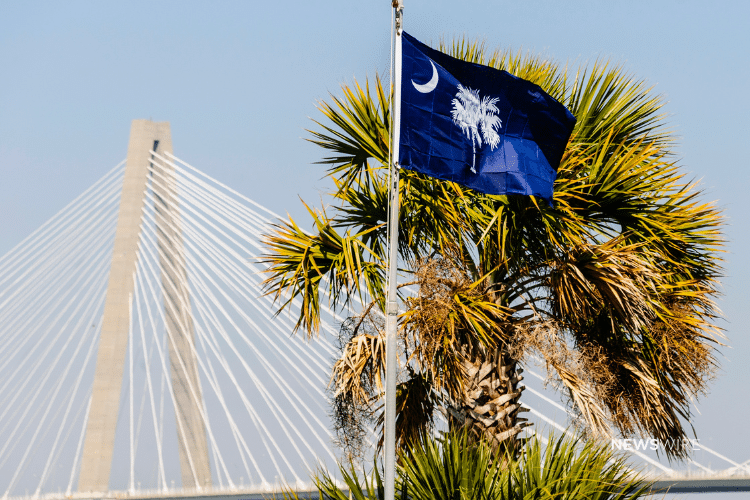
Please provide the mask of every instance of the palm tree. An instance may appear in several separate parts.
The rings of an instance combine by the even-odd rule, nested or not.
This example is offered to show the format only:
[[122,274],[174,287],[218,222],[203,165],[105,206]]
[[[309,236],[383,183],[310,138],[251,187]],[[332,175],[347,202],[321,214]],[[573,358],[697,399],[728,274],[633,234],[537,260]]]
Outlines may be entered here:
[[[441,410],[453,427],[465,427],[511,453],[520,447],[522,378],[520,365],[535,357],[545,362],[549,376],[590,433],[597,435],[649,436],[666,441],[687,437],[692,399],[703,393],[716,366],[714,350],[722,336],[714,324],[718,313],[713,302],[720,274],[721,214],[713,204],[701,201],[701,191],[682,176],[671,148],[675,140],[665,128],[661,97],[616,66],[601,62],[570,73],[556,63],[533,55],[503,51],[487,52],[483,46],[461,40],[441,49],[454,57],[499,68],[537,84],[571,110],[578,120],[558,170],[553,207],[533,197],[485,195],[410,171],[403,171],[400,182],[399,256],[402,263],[400,338],[403,362],[397,399],[397,434],[402,445],[415,440]],[[280,309],[302,298],[297,327],[312,337],[319,328],[322,292],[333,307],[355,310],[341,328],[341,354],[331,375],[335,414],[344,436],[357,436],[369,419],[383,417],[378,403],[384,366],[383,346],[384,272],[386,237],[389,98],[378,78],[373,86],[343,86],[343,96],[319,105],[323,116],[310,140],[328,152],[322,162],[335,184],[331,209],[309,209],[316,227],[309,234],[292,221],[281,221],[267,237],[268,292],[287,299]],[[678,446],[667,449],[668,457],[684,457],[688,450]]]
[[457,96],[452,101],[453,106],[452,113],[453,120],[472,142],[473,154],[471,171],[475,173],[476,151],[477,146],[482,146],[482,138],[493,149],[499,144],[500,137],[496,129],[501,127],[502,120],[494,114],[499,111],[496,105],[498,98],[490,98],[486,96],[480,100],[479,91],[464,87],[459,83]]

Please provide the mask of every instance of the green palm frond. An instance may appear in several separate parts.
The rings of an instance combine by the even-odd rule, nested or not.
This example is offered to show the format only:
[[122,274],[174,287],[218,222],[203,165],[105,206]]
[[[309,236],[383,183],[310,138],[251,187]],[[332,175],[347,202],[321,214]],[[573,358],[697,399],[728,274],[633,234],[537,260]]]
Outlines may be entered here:
[[342,303],[346,304],[355,295],[362,296],[362,290],[366,291],[373,297],[383,297],[384,283],[384,271],[382,261],[361,240],[363,233],[340,235],[324,213],[317,213],[308,209],[316,224],[317,234],[313,235],[303,230],[291,219],[275,225],[276,233],[266,236],[265,242],[271,253],[260,261],[268,265],[268,277],[265,282],[267,293],[275,295],[277,299],[285,299],[281,306],[279,312],[298,298],[302,299],[301,313],[294,330],[302,327],[310,336],[319,330],[320,314],[320,288],[327,287],[331,304],[334,308]]
[[448,44],[441,41],[437,49],[461,60],[492,67],[509,73],[539,85],[544,91],[557,100],[564,101],[567,89],[567,70],[560,68],[558,64],[544,57],[529,52],[506,50],[487,51],[484,43],[470,41],[463,38]]
[[[652,484],[636,471],[631,469],[623,456],[616,454],[606,445],[568,435],[549,435],[544,445],[538,435],[531,440],[521,460],[517,461],[498,455],[485,441],[473,441],[465,431],[445,433],[440,439],[424,433],[410,448],[400,451],[396,482],[397,498],[417,500],[485,500],[504,499],[508,500],[553,499],[634,500],[650,496]],[[313,478],[322,498],[334,500],[379,500],[383,498],[383,482],[376,463],[371,474],[363,474],[352,463],[347,466],[338,465],[345,484],[341,487],[328,471],[318,470]]]
[[332,95],[333,105],[323,102],[318,107],[332,125],[315,122],[323,131],[307,131],[313,136],[310,141],[331,152],[333,156],[326,157],[318,163],[331,165],[329,175],[340,178],[345,187],[354,180],[367,175],[366,171],[371,168],[368,161],[374,160],[376,169],[388,164],[389,132],[390,117],[389,112],[389,98],[383,88],[380,78],[376,75],[375,98],[371,97],[369,80],[363,89],[356,81],[353,88],[343,85],[342,90],[344,94],[343,100]]
[[[384,483],[377,467],[374,467],[371,474],[360,471],[350,462],[348,467],[341,463],[338,468],[346,488],[341,487],[338,480],[322,467],[313,476],[313,480],[322,500],[381,500],[385,499],[384,488]],[[407,500],[406,495],[402,494],[399,498]]]
[[497,498],[514,498],[523,499],[538,498],[542,499],[573,498],[605,500],[633,500],[650,496],[651,484],[630,468],[623,457],[615,454],[607,445],[584,440],[579,437],[565,435],[559,436],[550,435],[544,447],[539,439],[532,439],[519,465],[509,471],[510,479],[503,482],[503,495]]
[[444,499],[449,500],[487,500],[501,498],[500,494],[502,475],[496,465],[498,457],[485,442],[474,443],[466,432],[447,433],[440,441],[423,433],[415,445],[400,454],[400,471],[402,489],[407,490],[411,499],[420,500]]
[[644,82],[635,80],[621,68],[610,64],[597,62],[592,67],[579,70],[572,84],[572,88],[564,102],[577,119],[573,133],[579,143],[587,145],[595,144],[603,140],[614,131],[613,144],[620,144],[627,140],[638,141],[645,136],[659,145],[669,144],[672,140],[668,130],[664,128],[663,102],[660,96],[654,96]]

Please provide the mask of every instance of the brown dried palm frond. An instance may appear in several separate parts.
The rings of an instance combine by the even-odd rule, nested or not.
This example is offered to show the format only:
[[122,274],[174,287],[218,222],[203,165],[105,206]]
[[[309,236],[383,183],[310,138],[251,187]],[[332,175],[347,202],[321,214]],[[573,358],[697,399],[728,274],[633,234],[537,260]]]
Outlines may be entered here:
[[640,244],[622,244],[623,239],[615,238],[604,244],[581,244],[575,247],[564,249],[561,256],[550,263],[549,280],[553,311],[559,322],[570,324],[578,324],[598,315],[602,309],[607,309],[618,322],[631,331],[636,331],[646,326],[652,313],[651,305],[661,279],[655,266],[643,257]]
[[601,394],[606,386],[592,384],[593,375],[577,366],[564,366],[558,365],[553,367],[561,384],[567,391],[568,396],[572,403],[573,413],[578,415],[579,423],[585,423],[584,429],[594,436],[601,437],[611,437],[610,423],[610,416],[603,408]]
[[[361,448],[363,422],[373,421],[378,428],[383,426],[382,405],[378,405],[383,389],[383,379],[385,375],[385,364],[383,319],[369,306],[362,315],[349,318],[341,327],[342,354],[334,364],[330,386],[333,397],[337,440],[351,458],[356,458]],[[419,373],[407,364],[405,378],[397,387],[396,403],[397,407],[396,436],[400,446],[405,446],[417,439],[424,430],[432,426],[437,395],[429,373]],[[377,447],[382,447],[382,436]]]
[[371,425],[375,422],[376,403],[382,392],[385,367],[385,343],[383,337],[383,320],[372,314],[373,302],[361,315],[352,317],[342,323],[339,334],[339,346],[341,354],[334,364],[329,385],[331,396],[331,415],[334,426],[335,442],[343,451],[348,460],[357,462],[364,458],[362,454],[366,448],[365,439]]
[[610,417],[603,402],[609,386],[606,371],[592,363],[600,355],[594,350],[574,349],[567,340],[564,328],[552,320],[543,320],[536,317],[516,324],[516,334],[508,351],[515,359],[527,359],[531,356],[539,356],[545,364],[550,377],[568,398],[571,412],[578,416],[578,423],[582,429],[595,436],[606,437],[611,436]]
[[[418,295],[407,300],[407,311],[403,316],[403,333],[410,359],[431,382],[433,393],[442,394],[437,404],[447,416],[451,427],[466,427],[474,437],[489,440],[495,448],[514,455],[520,451],[521,440],[516,438],[527,423],[517,415],[524,410],[518,400],[523,390],[519,383],[523,378],[516,366],[517,360],[509,357],[505,345],[512,332],[510,319],[513,311],[498,304],[498,289],[485,277],[472,281],[471,270],[460,258],[443,257],[419,261],[414,274],[418,285]],[[399,406],[400,411],[407,413],[407,409]],[[420,409],[418,403],[411,403],[415,408]]]
[[385,367],[385,340],[383,335],[376,331],[374,333],[359,333],[350,338],[343,347],[341,355],[334,364],[332,372],[330,386],[334,395],[345,394],[356,404],[369,404],[373,396],[382,392]]
[[334,434],[333,444],[343,451],[344,457],[348,462],[357,463],[369,457],[365,456],[365,452],[369,449],[367,437],[373,423],[373,414],[371,406],[356,403],[350,395],[343,393],[331,397],[331,416]]
[[[603,388],[601,402],[608,410],[611,422],[624,435],[639,433],[649,435],[676,445],[666,450],[668,457],[686,457],[687,450],[682,447],[683,439],[690,438],[682,422],[690,420],[690,406],[698,395],[703,394],[716,366],[713,349],[702,331],[691,328],[678,321],[665,322],[657,318],[652,320],[646,329],[641,330],[637,336],[631,337],[611,331],[612,319],[604,315],[591,325],[588,331],[578,330],[578,344],[580,349],[597,349],[598,356],[586,359],[585,369],[599,378],[594,380]],[[678,310],[683,306],[671,305]]]
[[696,395],[702,394],[716,367],[710,337],[692,321],[684,322],[678,318],[685,314],[692,319],[696,316],[684,310],[685,304],[662,305],[670,321],[663,321],[652,313],[643,318],[645,325],[635,331],[626,330],[612,314],[613,310],[603,309],[585,324],[577,324],[574,329],[551,320],[531,320],[515,324],[518,332],[509,351],[520,360],[531,354],[539,355],[546,364],[549,375],[568,396],[571,409],[579,418],[585,429],[594,434],[606,436],[610,434],[610,423],[622,435],[648,435],[675,445],[666,449],[669,458],[685,458],[687,453],[683,440],[690,437],[683,422],[689,421],[691,404]]
[[[398,448],[407,450],[420,439],[426,429],[431,429],[434,423],[435,408],[439,397],[435,391],[432,382],[427,374],[416,372],[407,366],[406,380],[397,385],[396,398],[396,418],[395,433]],[[380,411],[376,424],[376,428],[380,437],[377,448],[382,450],[384,434],[384,411]],[[382,405],[379,409],[383,409]]]
[[418,296],[406,299],[407,309],[402,318],[402,333],[410,354],[410,358],[420,370],[428,374],[437,390],[446,392],[448,397],[459,399],[464,392],[465,370],[466,361],[481,349],[494,348],[503,337],[502,322],[510,316],[510,310],[497,304],[489,295],[486,279],[472,281],[467,269],[461,267],[458,260],[446,258],[424,259],[419,262],[414,273],[418,284]]
[[630,358],[626,358],[626,353],[619,352],[616,359],[609,358],[598,360],[596,364],[606,366],[614,379],[610,394],[602,402],[607,405],[613,423],[623,435],[634,435],[640,433],[652,436],[664,443],[676,443],[673,447],[666,449],[669,458],[686,458],[688,450],[683,447],[682,440],[688,437],[681,420],[689,420],[688,400],[675,391],[676,387],[664,387],[659,384],[651,367],[634,348]]

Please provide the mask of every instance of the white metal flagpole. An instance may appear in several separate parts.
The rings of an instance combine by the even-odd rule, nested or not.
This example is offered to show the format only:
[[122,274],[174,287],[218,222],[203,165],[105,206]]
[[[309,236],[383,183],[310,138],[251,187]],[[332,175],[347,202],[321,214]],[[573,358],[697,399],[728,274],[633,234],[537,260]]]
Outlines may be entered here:
[[392,87],[392,133],[390,141],[390,168],[389,225],[388,286],[386,300],[386,368],[385,402],[384,471],[385,479],[384,500],[395,500],[395,455],[396,435],[395,430],[396,408],[396,381],[398,368],[397,353],[397,322],[398,314],[397,291],[398,222],[399,216],[399,169],[400,107],[402,51],[403,0],[393,0],[392,4],[395,11],[395,34]]

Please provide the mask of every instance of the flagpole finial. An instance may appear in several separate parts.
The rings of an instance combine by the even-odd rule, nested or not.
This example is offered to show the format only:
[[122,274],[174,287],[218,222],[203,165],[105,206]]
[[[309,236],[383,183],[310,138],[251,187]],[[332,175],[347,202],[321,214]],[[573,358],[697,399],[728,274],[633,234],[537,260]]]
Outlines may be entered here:
[[403,11],[404,7],[403,4],[403,0],[392,0],[392,5],[396,12],[395,20],[396,26],[396,32],[397,36],[401,35],[403,28],[402,29]]

